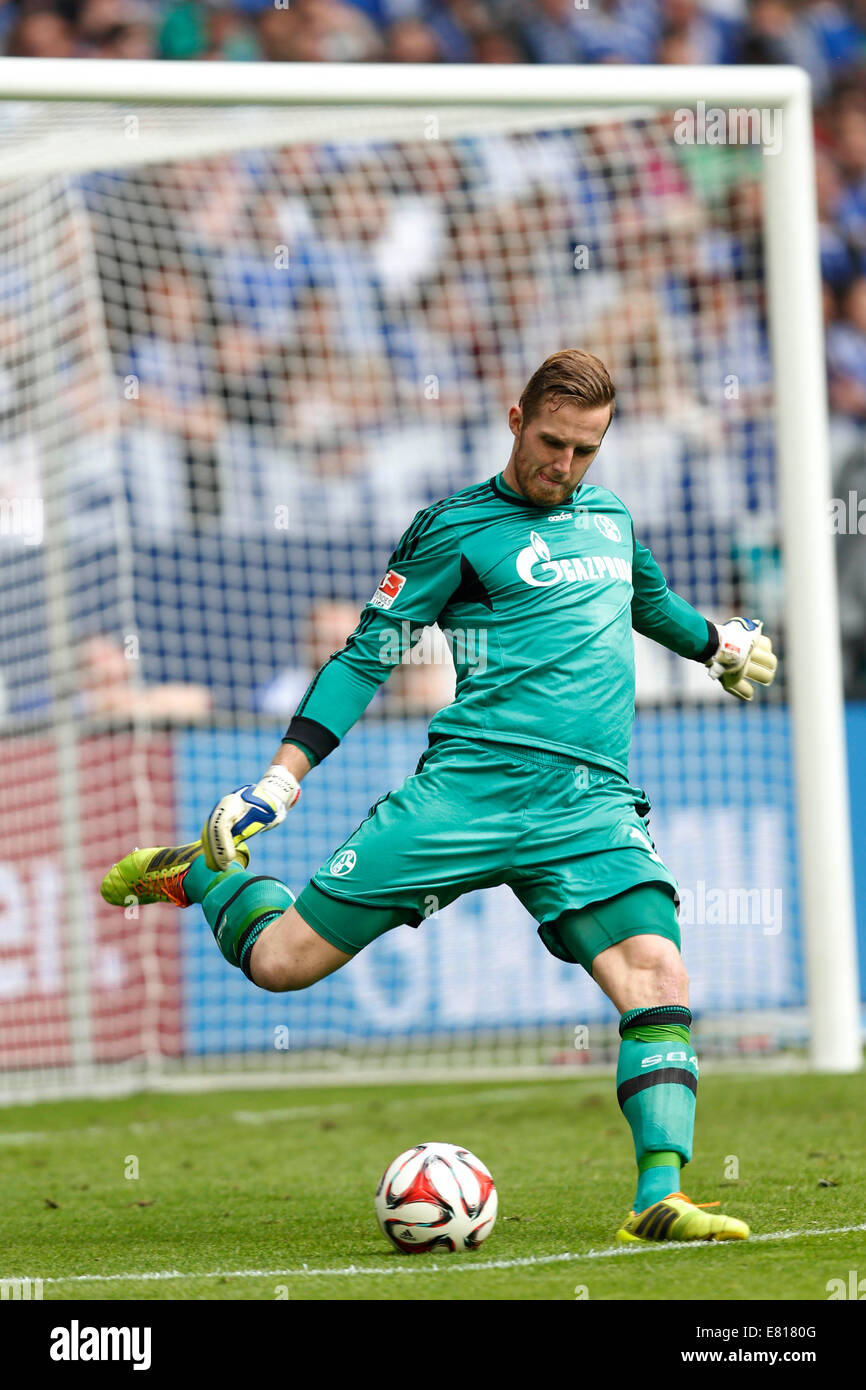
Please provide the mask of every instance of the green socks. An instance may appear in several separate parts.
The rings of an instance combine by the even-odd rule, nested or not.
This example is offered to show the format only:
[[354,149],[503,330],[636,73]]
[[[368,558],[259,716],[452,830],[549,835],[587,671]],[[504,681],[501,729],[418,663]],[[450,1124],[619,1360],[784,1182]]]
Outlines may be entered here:
[[634,1208],[637,1213],[680,1188],[680,1168],[691,1159],[698,1067],[690,1042],[691,1011],[683,1005],[666,1005],[626,1011],[620,1022],[621,1042],[617,1075],[617,1098],[633,1134],[639,1176]]
[[253,945],[268,924],[283,913],[295,901],[294,894],[281,881],[269,876],[255,875],[235,862],[222,872],[209,870],[203,855],[195,859],[184,877],[184,888],[191,901],[200,903],[221,952],[231,964],[237,966],[251,979],[250,960]]
[[636,1195],[634,1201],[634,1211],[640,1212],[674,1192],[680,1190],[681,1157],[678,1153],[671,1151],[645,1154],[638,1163],[638,1182]]

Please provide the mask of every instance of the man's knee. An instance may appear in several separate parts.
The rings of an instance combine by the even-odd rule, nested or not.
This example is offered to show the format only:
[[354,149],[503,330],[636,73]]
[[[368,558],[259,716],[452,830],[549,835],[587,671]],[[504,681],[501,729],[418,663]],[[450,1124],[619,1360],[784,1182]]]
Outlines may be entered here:
[[643,933],[618,942],[595,957],[593,964],[593,977],[621,1011],[658,1004],[688,1004],[688,976],[675,943],[668,938],[655,934]]
[[640,934],[620,944],[624,948],[624,963],[628,971],[651,977],[658,988],[670,987],[673,997],[688,988],[688,975],[677,946],[667,938],[652,934]]
[[251,979],[259,987],[270,992],[285,992],[301,990],[316,982],[320,977],[315,971],[301,961],[293,960],[277,953],[261,949],[260,943],[256,943],[253,949],[250,966]]

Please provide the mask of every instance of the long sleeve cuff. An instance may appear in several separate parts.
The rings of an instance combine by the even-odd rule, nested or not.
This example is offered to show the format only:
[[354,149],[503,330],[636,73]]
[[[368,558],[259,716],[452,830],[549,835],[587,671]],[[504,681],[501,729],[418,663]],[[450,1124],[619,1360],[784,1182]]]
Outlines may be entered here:
[[316,765],[338,746],[340,739],[318,721],[302,716],[295,715],[292,720],[281,742],[295,744],[309,757],[312,765]]

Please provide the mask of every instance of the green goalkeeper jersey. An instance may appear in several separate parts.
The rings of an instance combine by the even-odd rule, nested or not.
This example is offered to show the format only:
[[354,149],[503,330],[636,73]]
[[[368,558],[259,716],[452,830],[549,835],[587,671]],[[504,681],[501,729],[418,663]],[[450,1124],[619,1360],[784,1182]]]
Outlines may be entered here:
[[635,696],[633,628],[685,657],[705,662],[717,650],[716,628],[683,599],[671,592],[651,552],[636,541],[632,517],[623,502],[606,488],[583,483],[557,509],[538,507],[511,489],[499,475],[419,511],[389,558],[388,569],[343,648],[319,670],[302,699],[286,734],[321,758],[331,751],[357,720],[380,685],[431,623],[440,625],[451,648],[457,675],[454,701],[433,716],[430,733],[542,748],[627,775]]

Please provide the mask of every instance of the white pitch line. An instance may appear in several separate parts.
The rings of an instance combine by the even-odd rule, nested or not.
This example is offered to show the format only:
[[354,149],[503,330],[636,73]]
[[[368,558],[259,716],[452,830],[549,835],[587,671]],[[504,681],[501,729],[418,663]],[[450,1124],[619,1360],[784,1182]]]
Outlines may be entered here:
[[[158,1282],[176,1280],[251,1278],[369,1277],[403,1274],[455,1273],[520,1268],[659,1252],[719,1248],[734,1242],[695,1241],[619,1245],[599,1250],[461,1263],[438,1264],[419,1259],[408,1265],[393,1265],[386,1267],[311,1268],[305,1265],[299,1268],[226,1270],[196,1272],[160,1271],[139,1273],[85,1274],[42,1278],[42,1284],[96,1283],[101,1282]],[[866,1222],[842,1227],[772,1232],[749,1237],[751,1242],[767,1242],[866,1231]]]

